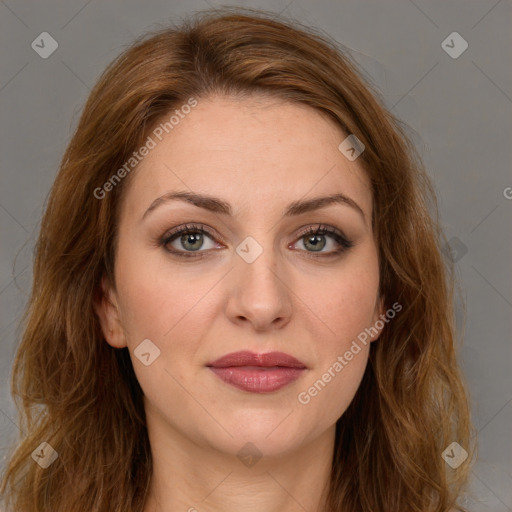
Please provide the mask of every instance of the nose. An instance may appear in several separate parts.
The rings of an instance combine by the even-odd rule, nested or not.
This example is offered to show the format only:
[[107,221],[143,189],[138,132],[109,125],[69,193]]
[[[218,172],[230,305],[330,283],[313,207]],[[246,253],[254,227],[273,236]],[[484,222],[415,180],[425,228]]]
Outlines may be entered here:
[[235,268],[229,275],[229,284],[226,314],[231,321],[240,325],[251,325],[253,329],[260,332],[284,327],[290,320],[292,312],[292,292],[283,267],[278,260],[278,256],[271,249],[263,251],[257,259],[249,263],[235,253]]

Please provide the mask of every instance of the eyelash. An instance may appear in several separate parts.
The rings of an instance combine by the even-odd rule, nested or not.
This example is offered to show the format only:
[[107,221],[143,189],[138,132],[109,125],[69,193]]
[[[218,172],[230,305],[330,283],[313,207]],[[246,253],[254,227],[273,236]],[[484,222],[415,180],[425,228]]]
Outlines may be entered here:
[[[201,224],[187,224],[184,226],[178,227],[167,233],[159,240],[159,245],[163,247],[166,251],[179,257],[192,258],[201,259],[207,251],[179,251],[170,249],[166,246],[183,234],[203,234],[214,240],[215,235],[213,234]],[[353,242],[349,240],[340,232],[332,227],[320,225],[316,227],[310,226],[298,236],[297,241],[307,236],[324,235],[330,236],[340,246],[336,250],[326,253],[315,253],[311,251],[300,251],[306,253],[305,257],[320,258],[333,257],[339,255],[354,246]]]

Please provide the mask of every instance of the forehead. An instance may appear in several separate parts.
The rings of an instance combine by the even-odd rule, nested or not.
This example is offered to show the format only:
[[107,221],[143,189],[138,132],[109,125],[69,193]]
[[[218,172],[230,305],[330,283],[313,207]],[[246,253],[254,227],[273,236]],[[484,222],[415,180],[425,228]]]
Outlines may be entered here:
[[[180,189],[221,197],[232,203],[236,214],[237,204],[269,210],[298,199],[340,192],[353,198],[370,218],[372,198],[366,173],[356,160],[351,162],[339,151],[338,146],[347,136],[336,123],[326,115],[308,106],[263,96],[240,99],[220,96],[197,100],[197,106],[187,114],[182,116],[160,140],[150,132],[155,144],[133,172],[127,192],[126,209],[135,215],[161,194]],[[162,122],[166,122],[172,113],[163,117]]]

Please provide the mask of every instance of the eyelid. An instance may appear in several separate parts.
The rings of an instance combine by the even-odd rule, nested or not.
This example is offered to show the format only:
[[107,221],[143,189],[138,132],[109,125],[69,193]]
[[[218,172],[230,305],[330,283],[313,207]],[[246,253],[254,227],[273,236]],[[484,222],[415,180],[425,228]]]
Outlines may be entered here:
[[302,228],[296,238],[300,238],[308,234],[313,234],[318,233],[323,234],[327,233],[328,234],[335,234],[348,241],[350,240],[348,238],[340,229],[321,223],[317,225],[311,225],[311,224],[304,228]]
[[[307,235],[313,235],[318,234],[332,238],[338,246],[338,249],[328,252],[314,252],[299,250],[312,257],[324,257],[335,256],[353,247],[353,243],[342,231],[335,227],[320,223],[321,224],[311,224],[301,229],[299,233],[295,236],[294,241],[287,246],[294,245],[302,238]],[[165,233],[159,240],[159,245],[163,246],[170,254],[182,255],[199,258],[211,252],[213,249],[194,251],[170,250],[165,247],[181,234],[189,232],[198,232],[207,236],[214,242],[221,241],[224,245],[228,245],[224,238],[211,228],[205,226],[201,223],[186,223],[175,227]]]
[[162,236],[160,240],[169,242],[175,235],[182,234],[190,231],[203,233],[210,237],[212,240],[216,241],[220,240],[222,243],[227,244],[224,238],[218,233],[209,227],[205,227],[203,223],[185,223],[169,230]]
[[314,252],[301,250],[300,252],[309,257],[322,257],[326,258],[340,255],[355,245],[353,241],[343,233],[340,229],[324,224],[319,224],[315,226],[311,225],[302,230],[291,245],[294,245],[307,235],[311,236],[316,235],[325,236],[333,239],[338,246],[338,248],[332,251],[326,252]]

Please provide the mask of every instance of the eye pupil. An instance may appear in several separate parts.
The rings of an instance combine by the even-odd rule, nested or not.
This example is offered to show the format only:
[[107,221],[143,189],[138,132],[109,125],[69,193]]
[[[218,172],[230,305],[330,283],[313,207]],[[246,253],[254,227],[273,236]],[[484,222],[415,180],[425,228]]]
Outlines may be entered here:
[[323,249],[325,246],[325,239],[324,235],[320,235],[317,234],[307,237],[307,241],[305,244],[306,248],[308,244],[312,245],[314,251],[318,251]]
[[[188,234],[183,234],[181,238],[181,242],[186,249],[194,251],[200,249],[202,245],[203,241],[202,239],[203,235],[199,233],[186,233]],[[187,244],[197,244],[199,241],[199,244],[194,247],[187,246]]]

